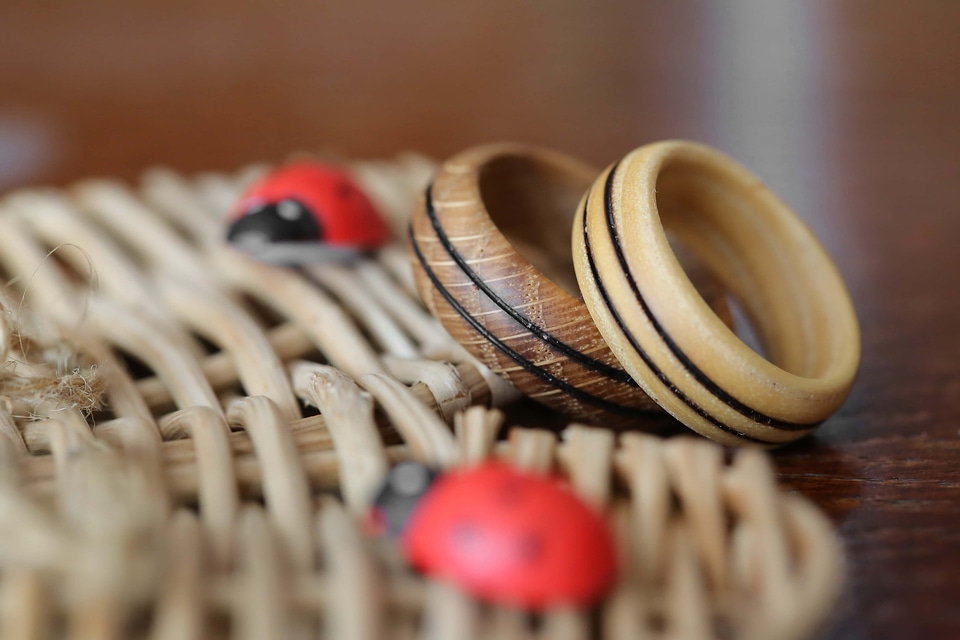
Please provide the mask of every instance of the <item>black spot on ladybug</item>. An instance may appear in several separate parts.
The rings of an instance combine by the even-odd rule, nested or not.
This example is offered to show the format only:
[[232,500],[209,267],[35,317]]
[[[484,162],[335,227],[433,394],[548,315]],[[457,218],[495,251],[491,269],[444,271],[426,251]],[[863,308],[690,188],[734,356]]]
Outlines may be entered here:
[[455,524],[450,531],[451,542],[456,546],[469,548],[473,546],[483,537],[482,528],[475,523],[470,521],[462,521]]
[[315,242],[323,240],[323,230],[315,215],[299,201],[287,198],[277,203],[269,203],[252,210],[236,220],[230,227],[227,234],[228,241],[239,246],[251,246],[261,244],[288,242]]
[[354,189],[352,185],[346,182],[339,182],[337,186],[337,194],[339,198],[345,199],[351,196],[355,193]]
[[517,553],[521,560],[528,563],[535,563],[539,560],[543,553],[544,547],[544,541],[542,537],[534,533],[527,533],[519,541],[517,545]]

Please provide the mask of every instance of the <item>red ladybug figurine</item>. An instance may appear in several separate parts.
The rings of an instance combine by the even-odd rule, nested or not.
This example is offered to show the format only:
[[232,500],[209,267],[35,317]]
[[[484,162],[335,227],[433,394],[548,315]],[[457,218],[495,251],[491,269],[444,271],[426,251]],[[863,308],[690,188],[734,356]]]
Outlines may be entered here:
[[383,530],[399,535],[399,541],[410,564],[425,573],[454,582],[478,598],[533,610],[561,604],[583,606],[594,602],[612,584],[617,570],[613,535],[602,517],[557,479],[530,474],[498,462],[486,462],[474,467],[452,470],[439,475],[413,461],[394,466],[375,501],[369,520]]
[[285,264],[300,264],[325,260],[349,258],[358,252],[378,248],[390,239],[390,231],[370,201],[347,173],[337,168],[314,162],[296,162],[284,166],[270,173],[254,184],[242,195],[230,217],[227,241],[266,262]]

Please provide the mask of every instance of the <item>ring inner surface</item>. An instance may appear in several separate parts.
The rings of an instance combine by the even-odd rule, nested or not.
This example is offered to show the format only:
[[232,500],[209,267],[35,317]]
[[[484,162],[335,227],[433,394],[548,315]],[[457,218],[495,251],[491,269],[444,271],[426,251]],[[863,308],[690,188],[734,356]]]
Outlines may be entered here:
[[760,182],[744,183],[741,177],[712,164],[685,157],[672,157],[665,161],[657,178],[657,207],[665,231],[698,256],[744,311],[760,344],[760,355],[783,370],[800,377],[815,378],[826,374],[832,365],[831,338],[816,335],[817,328],[831,325],[820,321],[827,311],[823,307],[822,296],[817,295],[816,270],[794,256],[803,255],[803,247],[790,235],[782,217],[791,215],[787,208],[772,209]]
[[587,168],[572,164],[565,166],[528,156],[510,155],[495,158],[482,167],[479,179],[480,196],[490,218],[517,251],[539,271],[572,296],[580,299],[570,244],[570,233],[579,200],[593,179],[593,173]]

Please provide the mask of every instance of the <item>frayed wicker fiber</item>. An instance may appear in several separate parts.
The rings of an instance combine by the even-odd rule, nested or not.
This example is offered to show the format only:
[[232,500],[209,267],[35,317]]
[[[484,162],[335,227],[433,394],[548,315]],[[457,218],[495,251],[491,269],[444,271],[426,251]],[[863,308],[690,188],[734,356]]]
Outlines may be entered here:
[[[561,434],[516,428],[500,441],[502,414],[492,409],[516,394],[458,347],[416,300],[405,254],[398,245],[351,265],[317,265],[297,271],[259,264],[223,246],[220,219],[239,191],[263,169],[255,166],[233,175],[209,174],[190,179],[166,170],[150,171],[136,190],[109,180],[88,181],[66,190],[26,190],[0,201],[0,264],[7,286],[3,300],[5,377],[0,378],[0,632],[4,638],[531,638],[804,638],[821,625],[837,596],[842,576],[842,552],[827,520],[803,498],[779,493],[767,455],[743,450],[728,464],[721,448],[700,439],[668,440],[572,425]],[[564,474],[587,500],[608,512],[619,540],[622,572],[616,589],[592,612],[558,608],[539,616],[478,604],[449,585],[422,579],[407,569],[390,544],[360,536],[356,521],[391,462],[411,458],[443,466],[495,455],[531,470]],[[399,231],[433,164],[410,155],[395,161],[350,166]],[[28,345],[11,337],[36,331]]]

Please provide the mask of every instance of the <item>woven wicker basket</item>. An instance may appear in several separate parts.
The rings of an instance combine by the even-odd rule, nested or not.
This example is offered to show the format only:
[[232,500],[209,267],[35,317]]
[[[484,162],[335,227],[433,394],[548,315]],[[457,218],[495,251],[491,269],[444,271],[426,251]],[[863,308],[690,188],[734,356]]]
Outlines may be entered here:
[[[239,191],[264,168],[254,166],[235,175],[209,174],[190,179],[166,170],[150,171],[135,190],[105,179],[85,182],[67,190],[26,190],[0,201],[0,264],[6,280],[4,352],[7,369],[24,380],[48,380],[44,367],[57,369],[55,387],[0,386],[7,402],[0,404],[0,627],[4,638],[511,638],[803,638],[821,626],[842,583],[842,554],[828,522],[807,500],[779,492],[766,454],[744,450],[727,463],[722,449],[704,440],[658,438],[571,425],[559,436],[543,430],[513,429],[501,440],[502,413],[490,408],[513,400],[515,393],[466,354],[416,302],[405,254],[399,245],[349,266],[317,265],[298,271],[261,265],[223,246],[221,217]],[[618,587],[593,611],[557,609],[538,616],[476,603],[450,585],[424,580],[407,569],[391,544],[361,537],[355,522],[391,462],[411,458],[445,466],[494,454],[526,468],[563,474],[587,500],[608,512],[619,540],[622,569]],[[399,230],[433,164],[411,155],[391,162],[353,163],[350,168]],[[30,331],[43,349],[23,344]],[[100,389],[105,390],[106,408],[95,406]]]

